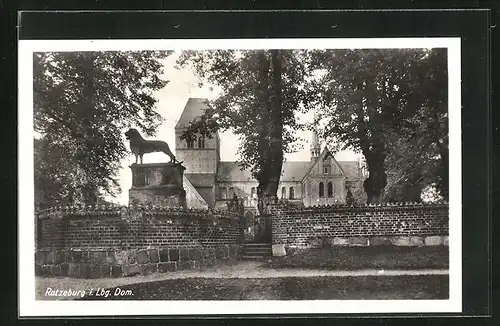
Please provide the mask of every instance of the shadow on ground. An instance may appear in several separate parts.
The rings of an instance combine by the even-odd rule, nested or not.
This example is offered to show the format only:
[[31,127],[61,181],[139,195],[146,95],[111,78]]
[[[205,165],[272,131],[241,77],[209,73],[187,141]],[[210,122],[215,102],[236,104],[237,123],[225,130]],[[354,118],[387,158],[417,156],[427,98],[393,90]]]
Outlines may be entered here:
[[[249,279],[229,278],[191,278],[159,281],[129,285],[108,289],[110,294],[106,300],[266,300],[391,300],[410,299],[414,300],[423,299],[447,299],[449,295],[448,275],[420,275],[418,276],[368,276],[346,277],[294,277]],[[103,297],[87,296],[82,300],[103,300]]]

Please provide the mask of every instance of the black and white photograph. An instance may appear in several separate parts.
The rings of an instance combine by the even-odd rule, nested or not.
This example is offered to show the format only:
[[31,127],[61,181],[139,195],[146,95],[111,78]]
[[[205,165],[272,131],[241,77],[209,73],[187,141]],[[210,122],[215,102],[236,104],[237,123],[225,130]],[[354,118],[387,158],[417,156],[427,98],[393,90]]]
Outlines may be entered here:
[[24,130],[20,146],[20,189],[27,191],[20,212],[20,293],[26,313],[38,315],[180,314],[441,312],[461,312],[461,166],[460,111],[460,40],[456,38],[338,39],[108,40],[20,41],[20,128]]

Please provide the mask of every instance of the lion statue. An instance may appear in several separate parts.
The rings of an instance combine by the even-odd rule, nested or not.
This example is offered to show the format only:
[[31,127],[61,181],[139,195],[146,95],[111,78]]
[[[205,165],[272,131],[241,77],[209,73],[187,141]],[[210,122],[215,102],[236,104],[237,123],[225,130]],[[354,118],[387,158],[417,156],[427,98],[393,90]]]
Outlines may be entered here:
[[147,153],[162,152],[168,155],[171,163],[182,163],[177,161],[175,157],[172,153],[167,143],[163,141],[153,140],[145,140],[140,134],[137,130],[132,128],[127,131],[125,135],[130,144],[130,148],[132,152],[135,156],[135,163],[138,164],[138,158],[140,158],[140,164],[144,163],[143,162],[143,155]]

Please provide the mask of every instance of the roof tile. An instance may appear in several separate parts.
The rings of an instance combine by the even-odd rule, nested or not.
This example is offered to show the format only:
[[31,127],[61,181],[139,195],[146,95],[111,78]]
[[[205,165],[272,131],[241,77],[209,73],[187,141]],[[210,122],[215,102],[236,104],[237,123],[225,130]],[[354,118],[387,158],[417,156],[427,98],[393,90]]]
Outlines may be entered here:
[[346,175],[347,181],[355,181],[359,180],[361,176],[360,173],[359,163],[356,161],[338,161],[339,164]]
[[[219,163],[219,168],[217,178],[218,181],[224,181],[228,182],[235,181],[254,181],[250,171],[248,170],[242,170],[236,162],[223,161]],[[281,181],[301,181],[305,174],[308,170],[311,163],[307,161],[294,161],[292,162],[283,162],[281,178]]]

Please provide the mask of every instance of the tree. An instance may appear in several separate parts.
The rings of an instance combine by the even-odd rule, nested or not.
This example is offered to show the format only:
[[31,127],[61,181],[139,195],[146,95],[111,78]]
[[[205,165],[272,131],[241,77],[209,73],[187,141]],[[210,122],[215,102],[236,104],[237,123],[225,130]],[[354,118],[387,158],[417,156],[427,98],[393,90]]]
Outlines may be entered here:
[[284,153],[293,152],[296,148],[296,130],[303,127],[295,118],[295,112],[307,110],[304,105],[304,84],[308,75],[302,51],[286,50],[262,50],[252,51],[219,50],[215,51],[187,51],[182,53],[177,64],[182,67],[192,67],[203,83],[209,84],[220,89],[220,94],[200,118],[192,122],[183,134],[184,139],[191,139],[196,133],[209,137],[216,130],[230,130],[239,137],[240,143],[238,148],[239,162],[242,169],[249,169],[259,184],[257,191],[259,212],[264,214],[266,205],[276,200]]
[[439,196],[448,200],[448,174],[449,170],[448,153],[448,105],[447,101],[448,91],[446,50],[442,49],[435,49],[428,52],[421,64],[420,70],[423,74],[422,83],[416,85],[423,95],[421,107],[411,116],[407,118],[404,125],[398,130],[393,131],[389,140],[391,150],[387,156],[386,163],[389,176],[386,191],[388,199],[392,201],[415,201],[420,202],[422,198],[422,192],[429,187],[436,187]]
[[[389,202],[421,202],[421,194],[429,178],[429,161],[425,154],[418,150],[413,145],[402,138],[391,142],[391,149],[388,154],[385,164],[387,171],[387,185],[385,189],[384,199]],[[418,153],[423,154],[418,157]]]
[[[317,51],[312,54],[314,66],[322,72],[317,79],[310,91],[317,94],[315,103],[323,113],[318,116],[326,120],[323,136],[337,142],[343,148],[351,148],[363,154],[367,165],[369,176],[363,183],[368,203],[377,203],[382,201],[385,188],[387,184],[387,157],[391,156],[396,161],[399,156],[392,151],[398,146],[398,137],[403,136],[412,149],[418,148],[413,157],[423,152],[417,142],[424,144],[439,142],[442,150],[440,154],[441,168],[447,167],[447,143],[442,143],[443,139],[432,134],[421,134],[419,126],[424,119],[426,128],[432,126],[442,128],[437,133],[441,136],[448,131],[442,126],[447,122],[441,111],[447,111],[446,92],[447,85],[446,66],[446,52],[442,49],[381,49],[379,50],[331,50]],[[406,185],[412,181],[405,178]],[[412,177],[420,178],[413,173]],[[441,172],[442,177],[447,173]]]
[[96,203],[101,193],[113,195],[119,190],[117,175],[121,160],[127,152],[124,144],[123,131],[130,126],[136,126],[148,135],[153,135],[161,120],[161,116],[155,111],[156,100],[153,96],[153,92],[164,87],[167,83],[160,78],[163,72],[161,60],[169,54],[162,51],[118,52],[76,52],[34,53],[34,129],[40,136],[35,142],[35,188],[39,193],[42,188],[43,195],[37,196],[44,205],[84,203]]
[[362,180],[359,180],[355,181],[346,183],[346,204],[349,205],[358,206],[362,205],[366,203],[366,194],[363,187],[363,182]]

